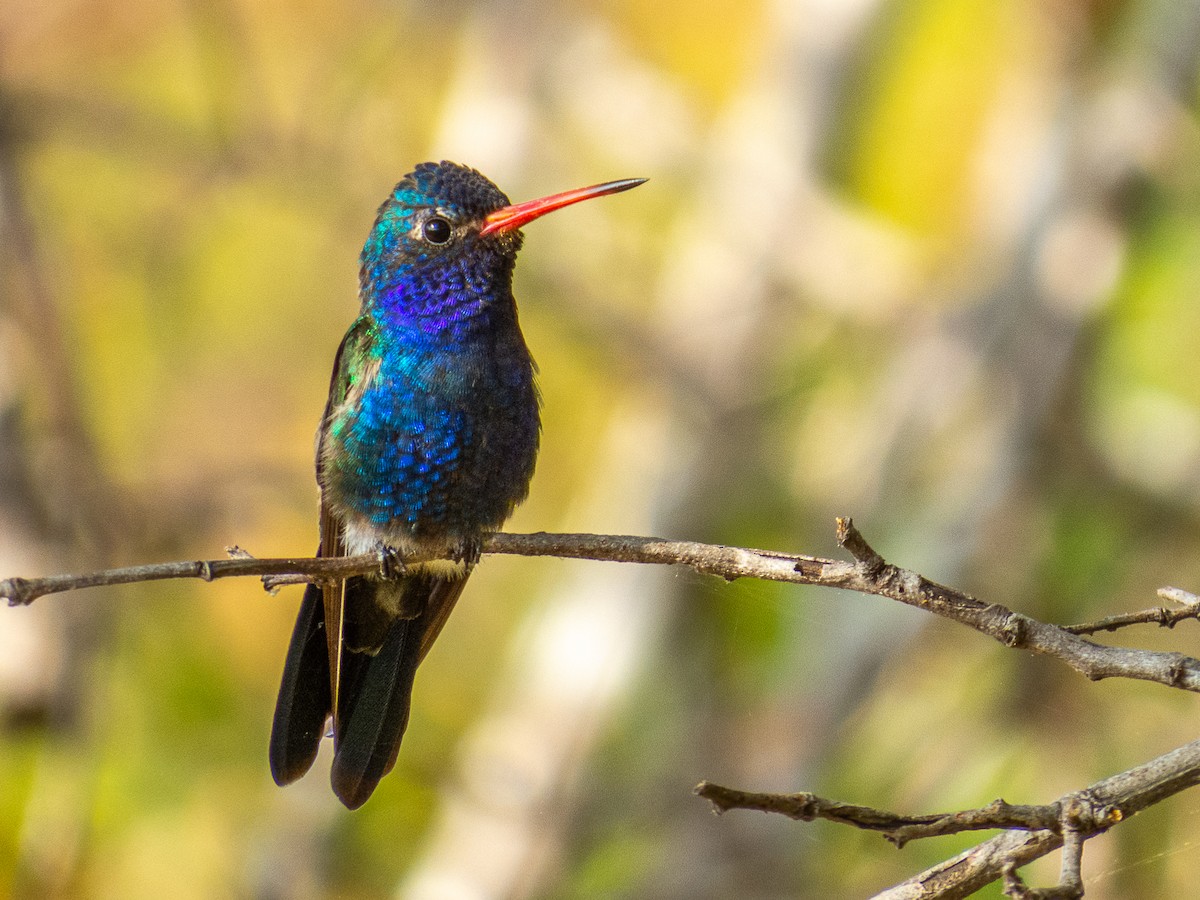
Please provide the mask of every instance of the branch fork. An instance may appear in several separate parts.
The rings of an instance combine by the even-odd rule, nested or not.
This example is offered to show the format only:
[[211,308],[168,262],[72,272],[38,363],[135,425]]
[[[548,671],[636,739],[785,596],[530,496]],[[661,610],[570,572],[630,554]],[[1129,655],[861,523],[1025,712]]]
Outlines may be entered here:
[[[1091,680],[1113,677],[1133,678],[1200,693],[1200,660],[1180,654],[1106,646],[1082,636],[1143,623],[1171,627],[1186,619],[1200,618],[1200,597],[1178,588],[1162,588],[1160,598],[1180,604],[1177,609],[1154,608],[1077,625],[1062,626],[1039,621],[998,604],[990,604],[885,561],[847,517],[837,519],[835,536],[854,561],[639,536],[572,534],[492,534],[479,547],[483,553],[586,559],[627,563],[680,565],[730,581],[745,577],[838,588],[895,600],[972,628],[1006,646],[1057,658]],[[760,794],[703,782],[694,790],[720,813],[736,808],[761,810],[808,822],[819,818],[877,832],[900,848],[915,839],[982,829],[1001,829],[1005,832],[877,896],[888,900],[962,896],[1003,877],[1007,895],[1028,900],[1082,897],[1081,863],[1083,843],[1145,807],[1200,782],[1200,745],[1199,741],[1043,806],[1014,805],[1000,799],[978,809],[941,814],[908,816],[827,799],[810,793]],[[392,572],[428,558],[415,555],[401,558],[386,548],[354,557],[257,559],[236,546],[228,549],[228,559],[169,562],[82,574],[29,578],[15,577],[0,581],[0,598],[22,607],[45,595],[90,587],[182,578],[260,577],[269,592],[296,583],[333,583],[350,576]],[[1062,846],[1064,851],[1059,883],[1047,889],[1029,889],[1020,879],[1017,868]]]

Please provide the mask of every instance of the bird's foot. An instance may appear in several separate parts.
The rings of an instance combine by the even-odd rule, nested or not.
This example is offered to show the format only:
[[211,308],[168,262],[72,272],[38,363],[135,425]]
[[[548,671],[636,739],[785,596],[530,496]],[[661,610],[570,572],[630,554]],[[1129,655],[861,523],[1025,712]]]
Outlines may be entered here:
[[407,568],[399,551],[395,548],[379,540],[375,548],[380,560],[380,566],[379,571],[380,577],[386,580],[398,580],[406,574]]
[[463,563],[468,571],[477,564],[482,554],[483,536],[476,536],[462,540],[454,557],[454,561]]

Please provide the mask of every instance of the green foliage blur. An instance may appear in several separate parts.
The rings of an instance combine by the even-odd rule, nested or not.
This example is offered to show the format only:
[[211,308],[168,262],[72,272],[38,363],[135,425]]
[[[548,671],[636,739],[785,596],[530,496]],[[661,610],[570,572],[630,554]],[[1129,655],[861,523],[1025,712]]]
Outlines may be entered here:
[[[379,202],[416,162],[447,157],[482,169],[516,200],[619,177],[650,177],[638,191],[568,210],[528,227],[515,287],[544,392],[544,447],[530,497],[510,529],[644,534],[834,556],[833,516],[849,514],[887,559],[1035,617],[1065,623],[1155,606],[1159,585],[1200,588],[1200,125],[1197,115],[1200,17],[1187,0],[927,0],[482,3],[8,0],[0,10],[0,578],[172,559],[218,558],[233,543],[258,556],[309,555],[317,544],[312,444],[337,343],[356,313],[357,255]],[[266,595],[254,581],[150,584],[45,598],[30,609],[0,610],[0,898],[865,897],[979,841],[979,835],[916,843],[899,852],[876,836],[742,812],[717,818],[690,790],[702,778],[754,790],[802,791],[907,813],[1051,800],[1193,739],[1194,700],[1156,685],[1099,682],[876,598],[551,559],[486,558],[417,681],[414,714],[397,767],[362,811],[348,814],[328,791],[326,756],[296,786],[275,788],[265,765],[270,718],[299,588]],[[1191,896],[1198,890],[1196,797],[1186,792],[1087,845],[1087,897]],[[1104,641],[1197,654],[1195,627],[1105,634]],[[1026,873],[1052,883],[1055,859]]]

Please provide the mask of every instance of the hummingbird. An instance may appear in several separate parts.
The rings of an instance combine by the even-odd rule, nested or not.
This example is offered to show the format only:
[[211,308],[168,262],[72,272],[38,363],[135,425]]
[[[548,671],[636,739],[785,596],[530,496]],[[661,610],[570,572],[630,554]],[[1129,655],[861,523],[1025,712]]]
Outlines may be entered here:
[[286,658],[271,733],[269,756],[273,779],[282,787],[309,770],[328,729],[335,745],[330,782],[336,795],[350,810],[362,806],[395,762],[408,721],[415,672],[444,626],[479,556],[483,538],[500,527],[528,493],[540,440],[540,402],[533,361],[520,328],[511,283],[524,225],[547,213],[578,202],[631,189],[646,179],[617,180],[515,204],[480,172],[450,161],[421,163],[397,184],[380,208],[360,256],[360,311],[340,344],[317,437],[316,471],[320,494],[320,557],[337,557],[384,551],[384,559],[416,555],[436,561],[394,566],[394,571],[347,578],[336,584],[310,584],[304,594]]

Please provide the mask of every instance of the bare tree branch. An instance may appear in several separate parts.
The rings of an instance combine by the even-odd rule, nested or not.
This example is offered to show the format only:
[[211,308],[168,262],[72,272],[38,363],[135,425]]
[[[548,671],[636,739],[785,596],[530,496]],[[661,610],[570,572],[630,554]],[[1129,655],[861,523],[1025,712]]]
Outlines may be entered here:
[[[897,600],[968,626],[1008,646],[1055,657],[1090,678],[1125,677],[1151,681],[1191,691],[1200,691],[1200,661],[1180,654],[1110,647],[1081,638],[1078,634],[1143,622],[1168,624],[1197,615],[1195,596],[1175,588],[1163,588],[1159,595],[1186,604],[1180,611],[1157,609],[1066,627],[1040,622],[996,604],[989,604],[886,562],[846,517],[837,519],[837,539],[854,561],[636,536],[573,534],[493,534],[484,542],[483,552],[649,564],[678,564],[729,580],[747,577],[792,583],[836,587]],[[907,816],[802,793],[781,795],[748,792],[703,782],[695,790],[720,812],[738,807],[773,812],[806,821],[819,818],[879,832],[899,847],[914,839],[995,827],[1009,831],[878,896],[892,899],[962,897],[1000,876],[1006,879],[1006,894],[1031,900],[1082,897],[1080,867],[1084,842],[1147,806],[1200,782],[1200,745],[1198,741],[1043,806],[1011,805],[1000,799],[982,808],[950,813]],[[269,589],[283,583],[339,579],[354,575],[393,572],[397,561],[389,548],[353,557],[256,559],[233,546],[229,559],[169,562],[82,574],[0,580],[0,596],[13,605],[28,605],[41,596],[89,587],[181,578],[261,577]],[[1016,873],[1016,868],[1065,845],[1059,884],[1049,889],[1028,889]],[[426,557],[408,556],[401,563],[423,562]]]
[[[493,534],[483,542],[484,553],[558,557],[641,564],[685,565],[698,572],[732,580],[744,577],[791,583],[840,588],[897,600],[972,628],[1008,646],[1056,658],[1093,680],[1121,676],[1200,693],[1200,660],[1179,653],[1112,647],[1088,640],[1059,625],[1046,623],[936,583],[917,573],[888,563],[870,546],[848,517],[837,519],[837,541],[855,558],[853,562],[803,555],[638,536],[574,534]],[[13,605],[26,605],[47,594],[97,586],[179,578],[211,580],[224,577],[273,576],[268,586],[295,579],[321,581],[386,570],[391,560],[386,552],[336,559],[254,559],[232,550],[238,558],[164,563],[83,574],[0,580],[0,597]],[[415,556],[402,559],[406,564],[425,560]]]
[[[965,897],[991,882],[1005,876],[1007,894],[1025,898],[1077,897],[1083,895],[1080,865],[1084,842],[1159,801],[1200,783],[1200,741],[1196,741],[1042,806],[1012,805],[1000,799],[982,808],[947,814],[908,816],[821,798],[811,794],[770,794],[747,792],[703,782],[695,792],[711,802],[718,813],[737,808],[773,812],[805,821],[821,818],[881,833],[899,846],[910,840],[984,828],[1001,828],[1010,830],[877,895],[876,900],[944,900]],[[1060,883],[1050,889],[1030,890],[1015,875],[1015,869],[1064,846],[1066,840]]]

